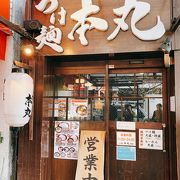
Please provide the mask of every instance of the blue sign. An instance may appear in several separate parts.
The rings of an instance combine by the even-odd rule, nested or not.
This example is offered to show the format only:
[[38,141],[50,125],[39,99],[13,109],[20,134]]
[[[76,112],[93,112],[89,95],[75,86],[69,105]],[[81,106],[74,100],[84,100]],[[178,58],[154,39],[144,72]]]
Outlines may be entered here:
[[117,146],[116,149],[116,159],[119,160],[125,160],[132,161],[136,161],[136,147],[121,146]]

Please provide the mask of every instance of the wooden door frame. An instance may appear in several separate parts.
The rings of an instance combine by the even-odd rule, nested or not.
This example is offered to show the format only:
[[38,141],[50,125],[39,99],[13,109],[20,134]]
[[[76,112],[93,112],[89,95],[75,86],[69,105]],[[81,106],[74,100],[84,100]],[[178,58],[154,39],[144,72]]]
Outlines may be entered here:
[[[166,70],[164,67],[163,61],[161,58],[160,60],[156,59],[151,59],[147,60],[143,60],[143,64],[130,64],[130,60],[108,60],[110,61],[104,60],[103,66],[102,64],[97,61],[94,62],[98,63],[98,67],[92,69],[94,70],[89,72],[92,73],[104,73],[105,75],[105,84],[106,90],[105,94],[106,94],[105,98],[106,102],[106,111],[104,118],[106,134],[106,162],[105,167],[106,179],[108,180],[110,179],[109,174],[109,140],[108,142],[109,134],[109,87],[108,89],[109,85],[108,83],[109,79],[109,73],[110,71],[115,72],[117,71],[122,73],[133,72],[162,72],[163,76],[163,100],[166,95],[166,86],[164,86],[166,83]],[[83,73],[88,73],[91,66],[92,65],[91,63],[89,67],[87,62],[80,63],[78,62],[70,62],[71,66],[69,67],[67,62],[64,63],[61,63],[66,65],[64,66],[55,66],[54,64],[54,68],[53,72],[56,74],[78,74],[80,69]],[[165,108],[165,106],[164,102],[168,100],[163,101],[163,105]],[[112,68],[112,63],[114,66],[113,70]],[[58,65],[57,61],[55,64]],[[167,122],[167,117],[165,121]],[[166,112],[164,113],[167,113],[167,109]],[[75,66],[72,65],[74,64]],[[92,66],[95,67],[97,66]]]

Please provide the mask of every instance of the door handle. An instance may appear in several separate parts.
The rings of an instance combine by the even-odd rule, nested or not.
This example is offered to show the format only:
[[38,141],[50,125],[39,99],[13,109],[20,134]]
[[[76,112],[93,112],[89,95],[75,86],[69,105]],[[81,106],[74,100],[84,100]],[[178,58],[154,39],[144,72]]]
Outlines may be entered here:
[[165,128],[166,130],[166,124],[164,123],[162,123],[162,126],[163,130],[162,128],[163,132],[163,152],[166,152],[166,141],[165,143],[166,139],[166,133]]

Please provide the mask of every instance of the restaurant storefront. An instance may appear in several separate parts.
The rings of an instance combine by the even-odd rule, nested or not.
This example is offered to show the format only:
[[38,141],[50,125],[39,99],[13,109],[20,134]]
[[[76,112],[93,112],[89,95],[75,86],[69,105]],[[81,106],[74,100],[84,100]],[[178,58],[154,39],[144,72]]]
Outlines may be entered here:
[[110,180],[123,179],[127,180],[132,179],[142,180],[147,179],[176,179],[175,140],[176,136],[174,130],[175,119],[174,114],[174,64],[167,51],[162,51],[162,45],[167,37],[166,32],[170,29],[171,15],[170,1],[161,0],[157,2],[132,0],[118,1],[74,0],[73,3],[66,0],[38,1],[32,2],[32,20],[38,19],[43,25],[39,33],[32,31],[36,41],[35,45],[38,51],[34,57],[29,63],[33,68],[31,74],[35,81],[34,110],[30,124],[21,131],[19,139],[18,168],[17,175],[19,179],[66,180],[90,180],[103,179]]

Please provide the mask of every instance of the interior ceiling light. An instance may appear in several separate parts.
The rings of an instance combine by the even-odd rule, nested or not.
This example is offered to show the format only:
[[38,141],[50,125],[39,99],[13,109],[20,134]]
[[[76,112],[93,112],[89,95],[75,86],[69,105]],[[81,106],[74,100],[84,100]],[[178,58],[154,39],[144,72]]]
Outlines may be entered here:
[[76,79],[75,78],[75,83],[80,83],[81,84],[85,83],[85,79],[82,78],[78,79],[80,78]]
[[91,87],[93,84],[89,82],[88,82],[86,83],[85,84],[86,87]]

